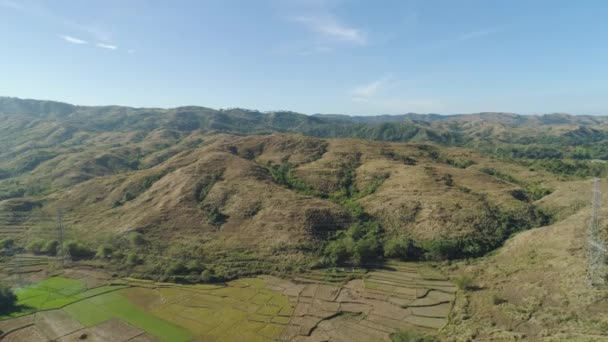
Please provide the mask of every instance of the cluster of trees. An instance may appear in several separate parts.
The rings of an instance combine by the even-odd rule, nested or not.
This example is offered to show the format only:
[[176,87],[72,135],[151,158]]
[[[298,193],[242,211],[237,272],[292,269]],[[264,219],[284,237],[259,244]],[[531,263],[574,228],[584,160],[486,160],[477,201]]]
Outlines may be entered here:
[[472,236],[420,241],[415,241],[403,235],[388,235],[377,222],[369,221],[361,221],[353,224],[345,231],[338,231],[324,248],[321,263],[326,266],[361,266],[379,261],[385,258],[397,258],[403,260],[448,260],[481,256],[497,248],[513,233],[533,227],[549,224],[552,219],[551,215],[530,205],[527,210],[515,212],[501,211],[495,207],[491,207],[492,214],[497,223],[497,229],[492,232],[481,233]]
[[[26,251],[34,254],[54,256],[60,251],[60,244],[58,240],[51,240],[37,239],[29,242],[25,247]],[[95,251],[88,246],[80,242],[70,240],[64,242],[63,249],[68,252],[73,259],[86,259],[91,258],[95,255]]]
[[[8,312],[14,308],[17,302],[17,297],[10,287],[0,282],[0,313],[4,313]],[[1,330],[0,333],[1,336]]]

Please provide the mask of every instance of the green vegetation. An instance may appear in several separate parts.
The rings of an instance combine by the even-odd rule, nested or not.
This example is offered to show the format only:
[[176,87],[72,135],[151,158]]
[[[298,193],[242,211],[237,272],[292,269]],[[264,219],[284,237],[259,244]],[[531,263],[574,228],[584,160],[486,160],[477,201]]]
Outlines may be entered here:
[[328,243],[324,250],[324,264],[330,266],[344,266],[346,265],[359,266],[375,261],[382,256],[382,248],[381,241],[382,231],[379,225],[373,222],[354,223],[347,231],[341,231],[337,233],[333,240]]
[[14,239],[10,238],[6,238],[4,239],[0,239],[0,248],[3,249],[8,249],[14,246]]
[[394,236],[388,239],[387,239],[384,245],[384,256],[387,258],[396,258],[402,260],[414,260],[419,258],[421,252],[420,248],[416,245],[414,241],[406,237],[402,236]]
[[304,182],[293,175],[293,170],[296,166],[288,162],[284,162],[281,164],[276,164],[269,162],[265,167],[270,173],[273,179],[273,181],[290,189],[292,189],[309,196],[316,196],[322,198],[327,198],[328,194],[318,191],[314,189]]
[[0,282],[0,314],[5,314],[16,308],[15,307],[17,302],[17,297],[14,293],[11,288],[4,284]]
[[473,281],[474,280],[470,277],[465,275],[463,275],[454,279],[454,282],[460,290],[470,290],[474,288]]
[[59,243],[57,240],[52,240],[36,239],[29,242],[25,247],[26,251],[33,254],[42,255],[46,255],[53,256],[57,254]]
[[71,257],[77,260],[80,259],[86,259],[91,258],[95,255],[95,251],[91,249],[87,246],[79,242],[73,241],[66,241],[63,246],[64,250],[68,251],[70,253]]
[[90,297],[124,288],[124,286],[104,286],[88,290],[83,281],[58,277],[50,277],[36,284],[20,288],[14,292],[17,298],[16,309],[10,312],[0,316],[0,319],[11,317],[16,317],[42,310],[56,309],[81,300]]
[[220,226],[227,220],[228,216],[221,213],[217,207],[212,207],[214,208],[211,208],[208,214],[208,222],[213,225],[216,226]]
[[145,311],[133,304],[126,298],[116,291],[99,296],[91,297],[82,301],[67,306],[64,310],[83,325],[88,327],[96,325],[113,318],[118,318],[132,325],[166,341],[189,341],[192,337],[191,333],[182,328],[157,317]]
[[414,331],[409,331],[401,330],[391,335],[391,341],[394,342],[435,342],[440,340],[432,336],[422,334]]
[[195,197],[198,202],[203,202],[207,195],[211,189],[215,184],[217,182],[221,180],[222,174],[218,172],[205,177],[200,181],[196,187],[195,193]]
[[95,255],[96,258],[104,259],[108,259],[112,257],[113,248],[112,246],[108,244],[104,244],[99,246]]

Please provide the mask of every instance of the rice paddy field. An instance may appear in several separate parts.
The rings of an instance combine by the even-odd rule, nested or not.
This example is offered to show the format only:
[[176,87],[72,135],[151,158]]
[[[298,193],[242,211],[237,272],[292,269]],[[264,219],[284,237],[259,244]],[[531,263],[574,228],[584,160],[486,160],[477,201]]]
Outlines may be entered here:
[[308,341],[331,340],[370,341],[390,341],[390,334],[398,330],[412,329],[429,333],[435,332],[445,324],[453,301],[455,288],[452,284],[428,269],[415,264],[392,263],[376,270],[340,270],[322,273],[316,272],[293,279],[284,279],[268,276],[241,279],[220,285],[187,285],[160,283],[134,279],[112,280],[90,270],[66,270],[59,276],[50,277],[17,290],[19,311],[0,317],[1,341],[277,341]]

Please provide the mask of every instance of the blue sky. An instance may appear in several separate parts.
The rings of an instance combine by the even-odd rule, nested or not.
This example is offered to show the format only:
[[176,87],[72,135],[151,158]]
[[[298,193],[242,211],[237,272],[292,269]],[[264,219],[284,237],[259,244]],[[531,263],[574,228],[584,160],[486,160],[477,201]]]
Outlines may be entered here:
[[608,115],[608,2],[601,0],[491,0],[350,1],[344,0],[258,0],[142,1],[137,0],[59,1],[0,0],[0,95],[64,101],[84,105],[116,104],[151,107],[172,107],[184,105],[200,105],[216,108],[239,107],[263,110],[286,109],[305,113],[394,114],[411,112],[460,113],[491,111],[534,113],[560,112]]

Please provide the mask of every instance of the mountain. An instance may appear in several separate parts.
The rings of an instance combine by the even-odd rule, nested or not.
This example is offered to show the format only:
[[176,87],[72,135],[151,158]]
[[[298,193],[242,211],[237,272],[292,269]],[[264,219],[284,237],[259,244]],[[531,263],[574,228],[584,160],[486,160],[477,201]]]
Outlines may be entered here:
[[[127,251],[136,251],[147,259],[141,272],[150,277],[160,277],[168,265],[158,256],[174,254],[195,242],[206,252],[196,256],[177,256],[173,259],[194,258],[211,264],[227,278],[260,270],[235,266],[244,260],[270,260],[278,272],[296,266],[311,267],[318,255],[326,254],[324,263],[360,263],[351,256],[337,255],[325,246],[350,227],[377,232],[379,239],[361,240],[374,256],[389,239],[412,245],[406,249],[412,258],[445,259],[482,255],[498,246],[513,232],[549,222],[553,213],[536,207],[535,201],[550,193],[559,176],[548,167],[535,167],[508,159],[496,160],[492,156],[469,148],[482,139],[506,139],[521,128],[530,128],[546,119],[499,113],[448,116],[408,114],[396,117],[382,116],[370,123],[349,117],[310,116],[286,111],[265,113],[241,109],[218,110],[194,106],[169,109],[110,106],[98,107],[76,106],[56,102],[2,98],[0,104],[0,210],[6,227],[27,226],[34,230],[20,237],[25,243],[43,230],[47,236],[58,211],[65,211],[66,221],[76,238],[89,245],[109,243]],[[586,141],[590,135],[603,139],[603,133],[585,125],[559,134]],[[137,233],[147,242],[142,246],[130,246],[124,240],[126,236]],[[479,126],[491,126],[492,133],[479,138]],[[595,172],[590,164],[575,169]]]
[[506,113],[482,113],[466,115],[408,114],[398,116],[354,117],[338,115],[305,115],[286,111],[265,113],[241,109],[218,110],[191,106],[172,109],[76,106],[57,102],[0,98],[0,261],[15,248],[38,254],[56,255],[61,225],[71,257],[81,266],[103,267],[116,275],[179,282],[217,282],[255,274],[300,275],[316,268],[343,269],[380,265],[388,258],[427,262],[456,281],[474,283],[458,291],[448,325],[438,334],[457,340],[521,340],[557,336],[566,341],[602,333],[605,323],[596,316],[606,306],[604,298],[585,286],[585,246],[591,184],[588,178],[608,175],[608,133],[606,118],[560,114],[529,116]]

